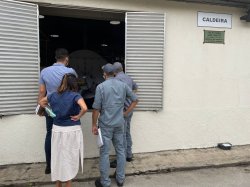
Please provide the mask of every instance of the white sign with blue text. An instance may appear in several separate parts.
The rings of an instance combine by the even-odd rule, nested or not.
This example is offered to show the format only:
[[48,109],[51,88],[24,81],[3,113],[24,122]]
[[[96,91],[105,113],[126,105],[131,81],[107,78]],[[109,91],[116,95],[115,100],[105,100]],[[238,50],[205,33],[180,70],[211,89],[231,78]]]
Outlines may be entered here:
[[224,28],[232,28],[232,15],[230,14],[211,13],[205,12],[198,12],[198,26],[201,27],[207,27]]

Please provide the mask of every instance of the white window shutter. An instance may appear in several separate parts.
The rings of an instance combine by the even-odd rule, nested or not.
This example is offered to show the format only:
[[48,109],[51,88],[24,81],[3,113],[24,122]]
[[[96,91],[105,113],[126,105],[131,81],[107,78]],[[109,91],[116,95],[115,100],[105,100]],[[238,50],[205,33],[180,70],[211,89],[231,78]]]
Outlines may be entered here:
[[0,3],[0,116],[6,115],[34,113],[38,92],[39,66],[39,37],[38,14],[38,6],[33,4],[17,2],[18,1],[1,0]]
[[137,110],[156,111],[161,110],[163,106],[163,70],[164,54],[165,32],[165,13],[135,12],[127,12],[126,15],[126,42],[125,63],[126,73],[132,77],[134,81],[138,84],[139,88],[137,93],[139,100],[139,102],[137,106]]

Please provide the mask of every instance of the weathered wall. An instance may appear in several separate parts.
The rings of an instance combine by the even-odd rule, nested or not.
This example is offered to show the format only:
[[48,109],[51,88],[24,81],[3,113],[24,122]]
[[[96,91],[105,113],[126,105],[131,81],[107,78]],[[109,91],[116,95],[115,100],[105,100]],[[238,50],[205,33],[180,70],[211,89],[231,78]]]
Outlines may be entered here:
[[[239,20],[240,16],[244,15],[244,10],[233,8],[217,6],[180,3],[163,1],[152,1],[132,0],[128,1],[104,0],[95,1],[91,0],[53,0],[53,3],[80,6],[138,11],[166,12],[166,40],[164,72],[164,109],[160,112],[135,112],[132,122],[132,132],[134,143],[134,152],[149,152],[172,149],[183,149],[214,146],[219,142],[228,141],[235,145],[249,144],[250,124],[250,54],[248,50],[250,46],[250,24]],[[0,120],[0,164],[32,162],[39,162],[44,161],[43,145],[45,133],[45,124],[43,119],[33,115],[19,115],[21,116],[5,117]],[[201,11],[232,14],[233,19],[232,29],[223,29],[209,28],[209,30],[225,30],[225,45],[219,44],[203,44],[203,32],[205,28],[197,27],[197,11]],[[85,144],[85,155],[89,157],[98,156],[98,152],[94,138],[91,133],[91,112],[82,118]],[[49,2],[49,0],[31,1],[29,2]]]

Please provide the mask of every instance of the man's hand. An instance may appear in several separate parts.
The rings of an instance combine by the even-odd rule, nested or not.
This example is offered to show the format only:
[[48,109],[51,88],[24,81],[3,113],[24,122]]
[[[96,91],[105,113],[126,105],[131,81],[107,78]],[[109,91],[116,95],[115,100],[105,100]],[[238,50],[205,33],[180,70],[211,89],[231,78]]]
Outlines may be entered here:
[[93,124],[92,127],[92,132],[94,135],[98,135],[98,128],[96,124]]
[[127,112],[123,112],[124,117],[127,117],[128,115],[128,113]]
[[99,110],[95,109],[93,109],[92,116],[92,132],[94,135],[98,135],[97,118],[98,119],[99,114]]
[[47,97],[42,98],[41,101],[40,99],[38,103],[41,107],[45,108],[48,104],[48,102]]
[[138,102],[138,100],[134,100],[136,101],[133,101],[124,113],[123,112],[124,117],[127,117],[130,112],[132,112],[133,108],[134,109]]

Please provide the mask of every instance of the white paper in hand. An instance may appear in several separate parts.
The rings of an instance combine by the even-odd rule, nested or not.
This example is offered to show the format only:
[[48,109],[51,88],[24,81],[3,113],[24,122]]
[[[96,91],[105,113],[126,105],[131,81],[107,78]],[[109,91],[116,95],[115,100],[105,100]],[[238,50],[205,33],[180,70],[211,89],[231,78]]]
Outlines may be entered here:
[[97,142],[98,147],[101,148],[99,147],[103,146],[103,142],[102,137],[101,130],[102,129],[98,128]]
[[40,109],[40,105],[38,104],[35,110],[35,113],[37,116]]

